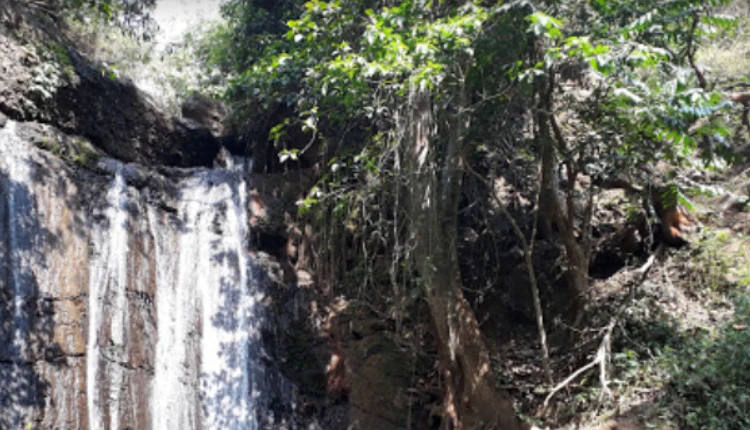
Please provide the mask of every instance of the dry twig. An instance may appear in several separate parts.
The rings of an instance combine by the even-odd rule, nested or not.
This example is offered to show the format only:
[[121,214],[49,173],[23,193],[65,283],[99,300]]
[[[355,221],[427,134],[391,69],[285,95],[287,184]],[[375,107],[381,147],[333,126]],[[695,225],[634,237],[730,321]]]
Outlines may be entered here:
[[611,397],[612,395],[608,387],[607,366],[611,349],[611,339],[612,333],[622,314],[627,308],[634,296],[635,287],[639,286],[644,282],[649,271],[655,262],[657,257],[662,251],[662,246],[659,247],[642,266],[634,271],[635,277],[635,282],[631,284],[629,292],[629,298],[611,318],[604,330],[604,335],[601,341],[594,359],[574,372],[567,378],[554,387],[545,399],[544,404],[544,408],[546,409],[551,399],[555,394],[568,385],[579,376],[588,370],[598,365],[600,369],[599,379],[602,386],[602,397],[605,393]]

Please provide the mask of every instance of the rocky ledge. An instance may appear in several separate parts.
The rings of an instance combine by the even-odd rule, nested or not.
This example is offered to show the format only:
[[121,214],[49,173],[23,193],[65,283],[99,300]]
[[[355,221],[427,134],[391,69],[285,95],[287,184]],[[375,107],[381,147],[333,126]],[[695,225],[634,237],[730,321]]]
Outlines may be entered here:
[[131,82],[120,80],[111,70],[88,61],[65,38],[54,22],[40,22],[38,16],[26,16],[22,10],[16,14],[17,20],[0,20],[0,112],[17,121],[35,121],[50,124],[69,134],[85,137],[107,154],[124,162],[136,162],[144,165],[195,166],[210,166],[220,148],[220,142],[208,129],[192,121],[173,117],[162,111]]

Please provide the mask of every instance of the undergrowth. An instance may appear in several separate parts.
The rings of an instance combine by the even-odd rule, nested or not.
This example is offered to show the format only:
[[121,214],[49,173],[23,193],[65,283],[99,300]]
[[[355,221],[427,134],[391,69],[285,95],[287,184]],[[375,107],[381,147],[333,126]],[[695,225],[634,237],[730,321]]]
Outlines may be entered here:
[[715,38],[701,47],[696,54],[699,65],[715,79],[722,83],[747,82],[746,72],[750,66],[750,27],[747,23],[750,16],[750,2],[743,0],[737,0],[725,7],[724,14],[738,19],[739,25],[733,30],[725,34],[720,34]]
[[673,369],[665,404],[681,422],[683,426],[693,429],[743,429],[750,428],[750,350],[750,300],[743,294],[736,299],[735,314],[732,322],[711,333],[705,333],[687,340],[681,350],[666,349],[656,361],[661,369]]
[[[662,290],[662,305],[651,302],[652,312],[643,312],[644,303],[638,302],[633,313],[644,319],[630,317],[628,329],[621,331],[623,341],[622,348],[613,354],[614,384],[619,392],[618,407],[629,403],[652,402],[646,411],[639,412],[648,425],[670,428],[711,429],[750,429],[750,301],[748,295],[750,284],[750,250],[746,238],[728,230],[707,229],[693,249],[674,258],[686,259],[679,264],[679,272],[685,275],[678,282],[661,284],[656,287]],[[669,288],[675,288],[693,298],[691,305],[696,311],[674,312],[673,308],[665,309],[669,302]],[[709,314],[708,320],[694,319],[696,312]],[[720,317],[724,307],[726,317]]]
[[667,393],[663,402],[681,426],[693,429],[741,429],[750,428],[750,332],[750,301],[748,295],[750,284],[750,249],[747,238],[730,230],[707,230],[687,269],[691,282],[686,285],[695,290],[707,292],[707,296],[715,299],[706,303],[710,307],[722,301],[734,304],[734,314],[727,320],[712,327],[695,330],[687,335],[679,348],[665,348],[655,361],[656,367],[666,370],[670,375]]
[[669,252],[651,271],[648,281],[639,287],[616,329],[610,361],[609,388],[613,396],[608,396],[601,387],[598,370],[589,371],[579,382],[582,389],[568,400],[566,408],[571,416],[580,416],[591,425],[599,425],[611,418],[622,416],[642,422],[646,428],[673,429],[679,428],[724,430],[750,428],[750,279],[750,238],[728,229],[716,229],[708,226],[689,249]]

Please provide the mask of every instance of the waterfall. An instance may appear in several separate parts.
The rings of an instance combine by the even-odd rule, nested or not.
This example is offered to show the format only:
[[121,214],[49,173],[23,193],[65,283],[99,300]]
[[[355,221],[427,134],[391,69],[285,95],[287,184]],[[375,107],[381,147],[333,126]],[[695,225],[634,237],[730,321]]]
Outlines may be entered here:
[[248,412],[252,402],[249,375],[244,368],[248,361],[249,312],[253,298],[247,294],[248,279],[244,205],[241,187],[228,181],[220,182],[213,171],[202,174],[184,181],[180,201],[180,212],[187,227],[180,238],[181,248],[187,251],[180,254],[179,273],[177,279],[179,289],[194,288],[202,316],[200,393],[205,422],[209,428],[241,429],[255,427]]
[[33,220],[34,209],[32,200],[23,185],[31,182],[29,162],[24,156],[26,144],[17,134],[17,123],[10,120],[0,135],[3,156],[0,160],[5,172],[0,190],[4,195],[7,241],[7,245],[0,249],[0,257],[7,266],[5,279],[12,285],[12,324],[10,328],[12,332],[11,344],[8,353],[11,366],[0,371],[0,382],[9,393],[1,395],[0,407],[4,407],[8,398],[21,406],[0,417],[0,428],[3,424],[15,427],[22,426],[36,388],[28,363],[30,359],[28,355],[26,338],[29,330],[29,310],[31,298],[34,293],[34,281],[30,263],[32,258],[34,229]]
[[154,379],[153,428],[162,430],[203,428],[212,429],[256,429],[255,398],[258,394],[253,374],[263,370],[253,357],[257,355],[260,293],[251,278],[248,239],[244,170],[230,167],[226,169],[196,170],[179,183],[178,210],[172,228],[176,233],[178,249],[166,249],[164,225],[152,209],[149,216],[157,243],[158,289],[157,305],[158,333]]
[[264,293],[254,275],[257,271],[249,249],[247,201],[249,161],[225,155],[222,168],[164,169],[157,171],[108,159],[100,160],[96,173],[64,166],[58,158],[37,149],[22,138],[21,125],[10,120],[0,131],[0,350],[0,428],[19,429],[31,428],[52,429],[256,430],[262,427],[259,412],[273,427],[273,418],[264,413],[268,380],[262,360],[260,333]]
[[8,127],[8,132],[12,137],[8,142],[9,156],[7,160],[9,176],[11,183],[10,189],[7,194],[8,204],[10,248],[17,251],[9,254],[11,263],[13,283],[14,335],[13,345],[17,353],[16,364],[20,363],[23,358],[23,352],[25,344],[24,339],[27,328],[27,320],[24,310],[24,304],[30,296],[29,285],[23,278],[22,274],[28,267],[28,244],[29,240],[25,228],[26,221],[24,217],[30,215],[32,208],[31,202],[23,192],[18,192],[17,184],[30,183],[30,172],[26,161],[22,156],[24,143],[15,135],[16,123],[11,123]]
[[157,341],[155,351],[151,409],[151,428],[160,430],[183,429],[257,429],[256,408],[259,378],[254,377],[264,373],[259,361],[259,314],[261,293],[250,275],[252,262],[248,253],[248,242],[245,175],[247,166],[243,160],[236,168],[232,162],[224,169],[188,169],[179,174],[184,177],[177,183],[176,214],[165,214],[151,204],[146,212],[150,233],[155,244]]
[[[110,339],[113,346],[112,351],[125,350],[123,325],[126,318],[126,285],[128,277],[128,235],[127,190],[122,171],[118,169],[107,193],[103,221],[95,224],[92,234],[95,254],[91,261],[89,291],[89,320],[87,350],[87,398],[90,427],[97,429],[104,428],[101,410],[105,408],[111,411],[109,428],[118,428],[120,393],[118,389],[122,381],[122,357],[110,357],[106,360],[102,359],[99,345],[105,333],[102,326],[102,316],[105,311],[111,316]],[[113,389],[102,399],[99,388],[100,374],[103,368],[107,370]],[[114,298],[110,303],[107,298]]]

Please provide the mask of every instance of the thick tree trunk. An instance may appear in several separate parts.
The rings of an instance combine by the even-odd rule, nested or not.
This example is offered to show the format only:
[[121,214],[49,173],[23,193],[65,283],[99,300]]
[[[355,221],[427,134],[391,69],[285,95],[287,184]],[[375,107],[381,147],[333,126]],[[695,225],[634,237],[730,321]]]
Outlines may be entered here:
[[521,429],[526,428],[517,417],[508,396],[495,387],[488,354],[476,317],[463,294],[456,245],[458,195],[460,190],[461,168],[461,146],[465,125],[460,103],[452,118],[449,133],[440,136],[433,128],[431,99],[427,92],[415,90],[411,96],[407,159],[409,171],[412,175],[409,190],[412,236],[415,240],[415,261],[434,325],[438,343],[440,364],[445,384],[443,428],[468,429],[490,428],[497,429]]

